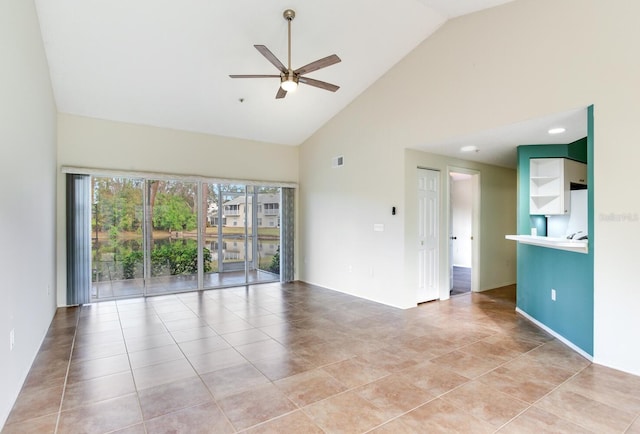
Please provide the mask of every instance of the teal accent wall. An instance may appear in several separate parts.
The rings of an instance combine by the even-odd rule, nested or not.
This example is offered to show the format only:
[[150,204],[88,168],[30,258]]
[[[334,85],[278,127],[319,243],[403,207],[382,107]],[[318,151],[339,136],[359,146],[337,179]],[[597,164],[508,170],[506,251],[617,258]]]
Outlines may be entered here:
[[[593,270],[594,247],[593,232],[594,223],[593,200],[593,164],[588,164],[588,182],[589,254],[584,254],[518,243],[517,252],[517,307],[549,328],[589,354],[593,355],[594,293]],[[531,145],[518,147],[518,213],[517,222],[518,234],[531,234],[531,227],[537,227],[539,235],[546,235],[546,219],[542,216],[529,216],[529,158],[560,157],[569,158],[588,163],[593,161],[593,107],[588,108],[588,137],[567,145]],[[557,291],[556,301],[551,300],[551,288]]]

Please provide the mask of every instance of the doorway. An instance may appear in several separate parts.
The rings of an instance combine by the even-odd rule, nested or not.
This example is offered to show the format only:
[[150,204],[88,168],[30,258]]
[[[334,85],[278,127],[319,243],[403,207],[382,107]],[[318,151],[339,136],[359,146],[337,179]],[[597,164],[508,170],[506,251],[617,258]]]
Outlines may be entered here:
[[480,203],[479,198],[480,172],[467,169],[449,168],[449,291],[451,296],[478,291],[478,245],[479,209]]

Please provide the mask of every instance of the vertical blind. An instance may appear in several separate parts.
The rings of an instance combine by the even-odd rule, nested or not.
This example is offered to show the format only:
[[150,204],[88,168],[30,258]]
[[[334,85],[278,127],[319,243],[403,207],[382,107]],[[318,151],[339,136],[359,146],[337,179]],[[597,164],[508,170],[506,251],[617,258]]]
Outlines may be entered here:
[[90,175],[67,174],[66,178],[67,244],[67,305],[77,305],[90,303],[91,279],[91,214]]
[[295,189],[284,187],[281,189],[282,203],[281,216],[282,232],[280,262],[281,267],[280,274],[280,280],[283,282],[289,282],[294,280],[294,239],[295,229],[294,231],[295,211],[294,201],[295,193]]

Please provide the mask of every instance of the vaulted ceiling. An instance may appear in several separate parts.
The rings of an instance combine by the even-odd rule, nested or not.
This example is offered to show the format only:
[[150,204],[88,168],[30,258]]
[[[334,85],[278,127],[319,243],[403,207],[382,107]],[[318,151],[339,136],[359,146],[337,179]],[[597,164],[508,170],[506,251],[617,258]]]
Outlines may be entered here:
[[[172,1],[162,0],[36,0],[58,110],[64,113],[290,145],[300,144],[353,100],[414,48],[451,18],[501,4],[512,0],[326,0],[314,2],[295,0],[252,0],[230,1],[195,0]],[[289,7],[297,11],[292,26],[292,65],[294,69],[330,54],[337,54],[343,62],[312,73],[308,77],[336,84],[341,88],[335,93],[304,85],[284,99],[275,100],[279,78],[232,80],[228,74],[278,74],[277,70],[252,45],[265,44],[285,65],[287,57],[287,23],[281,14]]]
[[[299,145],[350,103],[412,50],[452,18],[507,3],[513,0],[326,0],[315,2],[296,0],[252,0],[230,1],[194,0],[173,1],[165,0],[35,0],[46,50],[57,107],[60,112],[90,117],[288,145]],[[515,167],[515,144],[557,142],[558,138],[546,135],[547,126],[561,123],[570,127],[564,143],[583,137],[586,130],[586,115],[584,109],[467,136],[421,145],[421,150],[509,167]],[[279,74],[274,66],[253,47],[257,44],[266,45],[286,66],[287,62],[287,24],[282,11],[290,8],[297,12],[292,24],[292,69],[332,54],[338,54],[341,62],[311,73],[307,76],[341,86],[335,93],[309,86],[302,86],[282,99],[275,98],[280,78],[231,79],[228,74]],[[460,147],[470,144],[479,146],[479,152],[460,154]]]

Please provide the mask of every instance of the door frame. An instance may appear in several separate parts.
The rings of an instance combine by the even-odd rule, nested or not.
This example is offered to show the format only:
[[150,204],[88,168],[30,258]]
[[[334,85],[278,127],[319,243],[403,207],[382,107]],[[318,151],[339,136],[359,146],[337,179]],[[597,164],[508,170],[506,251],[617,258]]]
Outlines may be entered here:
[[448,278],[446,279],[447,285],[443,289],[443,293],[446,289],[446,298],[449,298],[449,283],[451,280],[452,266],[451,243],[449,239],[452,230],[451,225],[451,196],[452,192],[451,183],[452,183],[450,173],[461,173],[471,175],[472,201],[472,244],[471,253],[472,257],[471,262],[471,292],[480,292],[479,272],[481,259],[480,256],[480,249],[481,239],[480,235],[481,213],[481,172],[477,170],[456,166],[451,166],[447,165],[447,178],[445,198],[447,202],[445,208],[446,216],[445,220],[447,227],[446,235],[447,241],[445,244],[446,271]]

